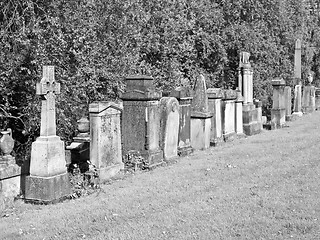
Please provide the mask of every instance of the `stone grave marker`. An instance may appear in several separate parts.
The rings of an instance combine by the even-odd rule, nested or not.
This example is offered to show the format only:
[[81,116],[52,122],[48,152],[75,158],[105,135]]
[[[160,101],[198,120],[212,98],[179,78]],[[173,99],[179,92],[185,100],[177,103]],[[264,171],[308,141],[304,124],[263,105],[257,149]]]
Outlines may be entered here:
[[191,123],[191,146],[195,149],[199,150],[206,149],[210,147],[210,138],[211,122],[212,114],[209,110],[207,92],[205,78],[202,74],[197,79],[195,84],[194,91],[194,97],[192,102]]
[[207,88],[208,104],[209,110],[212,114],[213,116],[211,119],[211,126],[210,141],[210,145],[212,146],[216,146],[223,142],[222,127],[222,119],[221,110],[222,100],[221,100],[223,96],[222,90],[219,88],[209,88],[208,90]]
[[285,86],[284,91],[285,105],[286,115],[285,113],[286,117],[285,116],[286,121],[291,121],[292,119],[292,106],[291,91],[291,87],[289,86]]
[[141,75],[143,76],[134,76],[126,78],[126,89],[120,98],[123,100],[122,131],[123,155],[125,156],[133,151],[141,155],[148,166],[152,167],[163,163],[163,153],[160,149],[159,143],[160,139],[160,108],[159,101],[161,97],[161,92],[156,90],[153,84],[153,79],[152,77]]
[[160,131],[161,135],[160,144],[163,151],[164,159],[169,161],[170,159],[178,156],[178,146],[179,124],[179,103],[177,99],[173,97],[164,97],[160,99],[161,114]]
[[280,78],[279,78],[272,80],[273,92],[273,107],[271,111],[271,128],[274,129],[280,128],[284,126],[285,124],[285,112],[286,114],[285,106],[284,89],[286,84],[284,80]]
[[177,98],[179,102],[179,125],[178,146],[178,155],[180,156],[184,156],[188,155],[193,152],[191,145],[191,104],[193,97],[191,97],[191,95],[190,90],[184,87],[177,87],[177,88],[172,91],[171,90],[170,96],[173,97]]
[[120,116],[123,108],[122,104],[117,103],[109,101],[102,101],[98,102],[94,102],[89,105],[90,127],[90,137],[91,141],[90,146],[90,160],[93,165],[97,168],[99,176],[100,181],[103,181],[112,177],[118,173],[122,169],[124,169],[124,165],[122,161],[121,138],[121,133]]
[[54,66],[43,66],[43,76],[39,84],[37,82],[36,93],[42,97],[41,117],[40,136],[32,143],[30,167],[30,176],[26,176],[25,200],[44,202],[46,203],[55,201],[64,198],[70,194],[70,185],[66,166],[64,142],[56,135],[55,96],[60,93],[60,84],[55,82],[54,70]]
[[223,135],[224,141],[228,141],[233,140],[236,136],[235,128],[236,124],[235,122],[236,118],[236,114],[235,103],[237,96],[236,91],[232,90],[224,90],[224,92],[222,100],[222,123]]
[[240,90],[238,90],[236,91],[235,108],[235,131],[238,137],[244,137],[245,135],[243,131],[243,98]]

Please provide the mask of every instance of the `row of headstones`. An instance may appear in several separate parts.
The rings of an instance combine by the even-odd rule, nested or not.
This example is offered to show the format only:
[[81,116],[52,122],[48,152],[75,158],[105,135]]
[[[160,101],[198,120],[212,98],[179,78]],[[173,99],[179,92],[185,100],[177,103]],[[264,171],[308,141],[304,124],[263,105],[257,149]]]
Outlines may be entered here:
[[[96,102],[89,105],[90,118],[90,135],[81,132],[75,139],[75,143],[67,148],[71,151],[77,149],[81,151],[89,146],[90,150],[87,156],[96,167],[101,181],[114,175],[124,168],[123,159],[127,157],[133,152],[139,155],[149,167],[154,166],[179,155],[186,155],[195,150],[205,149],[224,141],[243,135],[244,121],[247,117],[242,114],[246,112],[243,108],[243,99],[239,91],[215,89],[206,89],[205,78],[201,75],[197,80],[193,91],[180,87],[171,92],[169,97],[162,97],[162,93],[156,90],[153,82],[153,78],[144,76],[126,78],[127,88],[121,97],[122,103],[106,102]],[[70,187],[66,166],[65,149],[64,143],[56,134],[55,109],[55,95],[60,93],[60,85],[54,81],[54,66],[44,66],[43,77],[37,85],[37,94],[42,97],[41,120],[40,135],[32,145],[30,167],[30,175],[26,177],[25,183],[24,196],[26,200],[45,202],[51,202],[69,195]],[[11,181],[5,186],[9,186],[12,194],[20,191],[20,177],[15,169],[11,175],[7,172],[10,166],[3,167],[6,177]],[[252,122],[254,114],[250,113],[248,118]],[[261,105],[260,110],[255,113],[261,113]]]
[[294,96],[293,100],[294,104],[292,109],[291,87],[286,85],[285,80],[281,79],[272,79],[273,91],[273,106],[271,112],[271,128],[274,129],[283,127],[287,121],[291,121],[298,117],[302,116],[302,114],[312,113],[316,110],[320,110],[320,89],[316,88],[310,84],[311,82],[307,85],[303,87],[303,93],[301,85],[296,85],[294,91]]

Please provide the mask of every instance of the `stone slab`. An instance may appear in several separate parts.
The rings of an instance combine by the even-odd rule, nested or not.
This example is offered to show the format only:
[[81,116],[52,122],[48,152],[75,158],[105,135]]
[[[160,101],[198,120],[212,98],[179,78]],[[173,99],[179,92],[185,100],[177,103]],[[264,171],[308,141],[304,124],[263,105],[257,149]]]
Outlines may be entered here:
[[63,174],[49,177],[27,176],[26,181],[25,200],[33,202],[38,203],[52,203],[61,200],[70,196],[71,192],[70,183],[68,173]]
[[101,168],[97,170],[100,182],[102,182],[111,178],[117,175],[120,171],[124,169],[124,165],[121,161],[121,163],[115,164]]
[[209,118],[191,118],[191,145],[194,149],[199,150],[201,150],[206,149],[210,147],[210,135],[211,123],[211,119]]
[[285,124],[285,110],[284,108],[282,109],[272,109],[271,112],[271,129],[273,129],[282,128]]

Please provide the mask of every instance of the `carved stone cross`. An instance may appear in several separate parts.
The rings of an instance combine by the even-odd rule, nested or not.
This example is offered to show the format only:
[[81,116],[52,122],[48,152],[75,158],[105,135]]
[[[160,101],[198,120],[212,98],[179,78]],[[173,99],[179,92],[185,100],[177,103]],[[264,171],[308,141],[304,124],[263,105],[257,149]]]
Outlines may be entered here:
[[55,95],[60,93],[60,84],[55,82],[54,73],[54,66],[43,66],[43,76],[41,80],[36,87],[36,94],[41,96],[42,98],[41,116],[40,137],[56,136],[56,128],[55,105]]

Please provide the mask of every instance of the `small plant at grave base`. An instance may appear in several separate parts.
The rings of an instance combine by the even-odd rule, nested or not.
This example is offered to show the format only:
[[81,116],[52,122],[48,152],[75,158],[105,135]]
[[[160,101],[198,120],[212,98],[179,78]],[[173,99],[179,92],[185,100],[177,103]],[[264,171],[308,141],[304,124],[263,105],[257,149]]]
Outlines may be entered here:
[[128,152],[124,157],[123,161],[125,166],[125,170],[129,172],[134,172],[138,170],[144,170],[149,169],[149,165],[147,161],[143,158],[139,152],[140,151],[136,151],[132,150],[133,151],[128,151]]
[[74,199],[83,196],[89,195],[96,191],[96,190],[100,188],[99,181],[99,175],[97,170],[95,166],[89,161],[88,160],[89,170],[83,173],[81,173],[80,169],[78,164],[72,164],[69,169],[69,178],[71,186],[72,194],[71,192],[70,198]]

